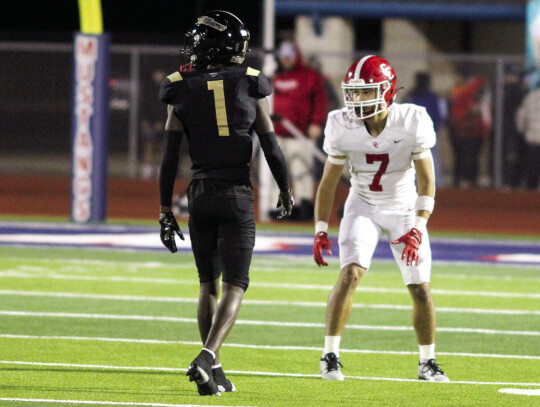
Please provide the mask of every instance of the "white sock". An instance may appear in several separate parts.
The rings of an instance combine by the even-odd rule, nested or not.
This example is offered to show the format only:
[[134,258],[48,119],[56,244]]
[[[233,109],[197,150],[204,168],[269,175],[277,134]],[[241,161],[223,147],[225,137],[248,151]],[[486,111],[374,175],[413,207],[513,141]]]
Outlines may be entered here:
[[340,346],[341,336],[325,336],[325,344],[323,354],[323,356],[328,353],[335,353],[339,358],[339,350]]
[[221,367],[222,366],[221,363],[217,365],[213,365],[212,368],[213,369],[217,369]]
[[206,348],[204,348],[201,350],[209,352],[212,356],[213,359],[215,359],[215,357],[216,357],[214,352]]
[[430,359],[435,359],[435,343],[428,345],[419,345],[420,357],[420,363],[425,363]]

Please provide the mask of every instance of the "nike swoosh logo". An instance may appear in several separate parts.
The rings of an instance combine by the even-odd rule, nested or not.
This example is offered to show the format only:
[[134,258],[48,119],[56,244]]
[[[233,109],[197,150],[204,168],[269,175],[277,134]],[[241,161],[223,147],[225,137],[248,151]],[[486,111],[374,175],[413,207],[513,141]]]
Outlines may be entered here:
[[404,140],[405,139],[402,139],[398,140],[394,140],[395,145],[396,144]]

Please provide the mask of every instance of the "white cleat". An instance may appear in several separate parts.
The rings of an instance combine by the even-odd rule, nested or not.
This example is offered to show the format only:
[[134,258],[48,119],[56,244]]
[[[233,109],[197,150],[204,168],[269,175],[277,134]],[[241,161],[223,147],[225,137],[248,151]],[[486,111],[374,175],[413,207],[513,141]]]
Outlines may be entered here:
[[450,380],[440,368],[437,364],[435,359],[430,359],[425,363],[419,363],[418,372],[418,376],[420,380],[424,380],[434,382],[449,382]]
[[332,380],[343,381],[344,377],[341,371],[342,364],[339,362],[339,358],[335,353],[331,352],[324,355],[320,360],[320,369],[321,375],[324,380]]

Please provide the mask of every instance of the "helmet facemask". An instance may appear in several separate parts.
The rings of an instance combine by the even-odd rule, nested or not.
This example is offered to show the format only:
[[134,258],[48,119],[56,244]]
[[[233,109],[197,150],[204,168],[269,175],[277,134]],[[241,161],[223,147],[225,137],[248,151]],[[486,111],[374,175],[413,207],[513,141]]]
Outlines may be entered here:
[[198,69],[204,69],[211,64],[222,64],[227,65],[240,64],[244,61],[248,48],[248,43],[250,36],[249,32],[238,18],[230,13],[223,11],[213,11],[204,16],[200,17],[192,30],[185,34],[185,39],[184,46],[180,53],[182,64],[184,66],[188,65],[193,68]]
[[[364,80],[359,80],[355,81],[350,81],[347,83],[342,82],[341,86],[343,93],[345,106],[347,109],[347,114],[350,120],[358,123],[365,119],[372,117],[384,111],[389,107],[385,99],[387,92],[391,89],[391,84],[388,80],[381,82],[370,84],[364,84]],[[360,92],[367,89],[375,89],[375,98],[366,100],[362,100],[361,95],[355,96]]]

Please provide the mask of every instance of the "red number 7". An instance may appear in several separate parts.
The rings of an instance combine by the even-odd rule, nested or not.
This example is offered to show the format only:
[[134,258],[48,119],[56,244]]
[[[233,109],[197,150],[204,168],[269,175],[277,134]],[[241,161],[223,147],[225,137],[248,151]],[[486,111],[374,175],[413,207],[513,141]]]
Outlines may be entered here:
[[381,162],[379,168],[374,177],[372,182],[369,186],[370,191],[379,192],[383,191],[382,185],[380,183],[382,175],[386,172],[388,166],[389,160],[389,154],[366,154],[366,160],[367,164],[372,164],[376,162]]

